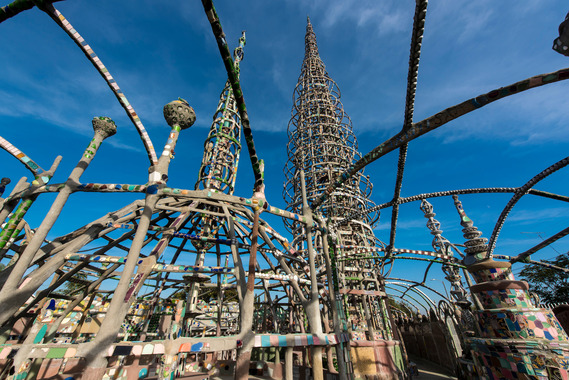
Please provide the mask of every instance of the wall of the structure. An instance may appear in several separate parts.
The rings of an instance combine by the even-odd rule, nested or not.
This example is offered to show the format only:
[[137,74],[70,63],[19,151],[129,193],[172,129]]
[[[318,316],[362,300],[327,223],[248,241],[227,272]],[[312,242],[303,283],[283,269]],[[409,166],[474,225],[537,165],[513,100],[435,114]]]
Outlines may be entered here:
[[351,341],[350,354],[353,366],[355,379],[372,379],[389,380],[400,379],[406,371],[406,364],[404,364],[403,358],[399,341],[376,340],[376,341]]
[[430,361],[448,369],[453,372],[456,370],[456,358],[457,356],[449,339],[449,334],[445,325],[439,321],[414,321],[404,323],[399,325],[399,330],[405,345],[408,355],[414,355]]
[[569,305],[565,304],[561,305],[560,305],[553,308],[552,309],[559,322],[563,328],[566,332],[569,332]]

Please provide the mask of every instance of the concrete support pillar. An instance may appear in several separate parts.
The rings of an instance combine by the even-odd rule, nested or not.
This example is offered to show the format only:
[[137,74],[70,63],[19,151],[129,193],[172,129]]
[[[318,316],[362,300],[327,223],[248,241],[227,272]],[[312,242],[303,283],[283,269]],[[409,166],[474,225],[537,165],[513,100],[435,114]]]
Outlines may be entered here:
[[175,355],[167,353],[163,355],[161,364],[158,371],[158,380],[170,380],[175,378],[178,364],[178,355]]
[[93,159],[103,140],[108,137],[116,134],[116,126],[112,120],[108,118],[94,118],[93,122],[94,136],[78,163],[69,176],[64,186],[60,191],[46,216],[36,231],[33,237],[13,267],[2,288],[3,292],[0,296],[0,303],[3,307],[0,310],[0,325],[5,323],[19,308],[26,300],[27,298],[14,297],[14,293],[19,287],[21,281],[29,266],[60,214],[69,197],[79,182],[80,178]]
[[88,368],[106,368],[107,361],[105,357],[106,350],[115,340],[120,329],[121,324],[144,281],[156,260],[156,255],[147,257],[139,267],[139,272],[133,277],[140,253],[144,245],[156,204],[160,196],[157,191],[166,185],[169,165],[181,130],[189,128],[195,121],[195,112],[185,101],[177,100],[167,104],[164,108],[164,116],[171,129],[167,142],[157,164],[149,169],[149,179],[144,208],[124,266],[122,274],[100,329],[95,339],[88,344],[85,354],[89,363]]
[[27,177],[22,177],[14,187],[11,193],[6,199],[10,199],[12,200],[5,201],[0,209],[0,224],[3,224],[6,219],[13,210],[18,204],[18,198],[14,199],[11,198],[26,190],[30,185],[27,181]]
[[[13,365],[15,369],[15,374],[24,372],[29,373],[31,367],[32,361],[28,359],[29,354],[33,348],[33,346],[41,341],[43,337],[39,334],[44,334],[47,329],[47,324],[38,322],[33,325],[24,341],[19,349],[16,354],[13,360]],[[27,377],[22,377],[23,380]]]
[[[332,268],[327,233],[324,233],[322,239],[323,253],[327,271],[327,279],[329,286],[330,302],[332,311],[334,331],[338,337],[344,330],[344,326],[340,318],[340,310],[337,308],[342,305],[337,299],[337,291],[338,285],[335,279],[336,273],[332,272]],[[345,364],[343,347],[340,343],[335,346],[338,369],[340,380],[348,380],[346,362]],[[327,352],[329,365],[333,366],[332,354]]]
[[241,326],[239,335],[242,339],[242,347],[238,350],[238,354],[236,362],[235,380],[248,380],[249,376],[249,366],[251,358],[251,353],[254,346],[254,339],[255,335],[252,329],[255,296],[254,292],[254,288],[256,264],[256,256],[258,243],[259,221],[259,216],[263,209],[256,209],[254,217],[249,262],[249,269],[245,294],[240,305]]
[[[303,216],[307,218],[306,233],[307,249],[308,253],[310,272],[311,285],[310,294],[310,298],[305,305],[305,309],[310,326],[311,333],[316,334],[322,334],[322,325],[319,304],[319,297],[315,259],[316,254],[313,246],[312,225],[313,221],[312,212],[308,205],[307,200],[304,172],[302,170],[300,174],[303,205]],[[323,380],[322,350],[322,346],[313,346],[311,350],[313,375],[314,380]]]
[[293,364],[294,366],[293,359],[293,347],[286,347],[285,356],[285,380],[293,380]]

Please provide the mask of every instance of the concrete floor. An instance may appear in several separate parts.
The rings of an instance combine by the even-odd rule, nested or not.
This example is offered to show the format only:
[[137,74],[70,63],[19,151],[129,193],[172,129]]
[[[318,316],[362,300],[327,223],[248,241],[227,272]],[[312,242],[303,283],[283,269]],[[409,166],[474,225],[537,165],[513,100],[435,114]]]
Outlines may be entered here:
[[[408,359],[416,364],[419,371],[419,375],[412,376],[412,380],[439,380],[450,379],[457,380],[458,378],[449,374],[449,371],[429,361],[413,356]],[[205,373],[188,375],[177,378],[177,379],[192,380],[202,380],[208,378],[211,380],[232,380],[234,376],[209,376]],[[264,377],[249,375],[249,379],[264,380],[270,380],[269,376]],[[155,378],[150,378],[147,380],[152,380]]]
[[448,370],[433,363],[429,361],[422,359],[418,357],[410,356],[409,360],[415,363],[419,371],[419,376],[416,375],[411,378],[414,380],[431,380],[454,379],[458,379],[457,377],[450,375]]

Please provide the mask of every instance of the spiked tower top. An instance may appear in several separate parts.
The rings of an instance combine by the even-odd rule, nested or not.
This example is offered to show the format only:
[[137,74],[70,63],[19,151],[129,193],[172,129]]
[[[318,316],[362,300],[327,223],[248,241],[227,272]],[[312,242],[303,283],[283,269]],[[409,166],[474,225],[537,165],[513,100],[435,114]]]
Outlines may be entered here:
[[[220,190],[228,194],[233,194],[241,147],[240,138],[242,125],[235,98],[229,79],[221,94],[209,133],[204,145],[204,153],[198,179],[195,188],[212,189]],[[244,56],[244,47],[246,42],[245,33],[243,31],[238,46],[234,51],[234,68],[239,76],[240,63]]]
[[461,224],[463,227],[463,235],[466,240],[465,244],[466,246],[465,253],[467,254],[464,260],[464,264],[468,266],[486,260],[487,242],[487,238],[481,238],[482,232],[477,230],[479,229],[473,225],[473,221],[467,216],[463,208],[462,204],[459,200],[457,195],[453,195],[454,203],[461,219]]
[[[305,54],[299,78],[293,94],[294,103],[288,128],[289,142],[287,147],[288,161],[285,168],[286,182],[283,196],[292,210],[301,210],[300,171],[305,171],[307,195],[309,205],[323,193],[328,185],[332,183],[360,157],[356,138],[353,132],[351,120],[344,110],[340,98],[340,90],[327,72],[324,64],[319,55],[316,36],[309,18],[307,18],[305,41]],[[320,207],[319,212],[334,219],[360,212],[370,207],[371,203],[368,198],[371,192],[371,186],[368,179],[359,173],[338,190],[331,194],[331,198]],[[374,220],[373,216],[364,216],[366,224]]]

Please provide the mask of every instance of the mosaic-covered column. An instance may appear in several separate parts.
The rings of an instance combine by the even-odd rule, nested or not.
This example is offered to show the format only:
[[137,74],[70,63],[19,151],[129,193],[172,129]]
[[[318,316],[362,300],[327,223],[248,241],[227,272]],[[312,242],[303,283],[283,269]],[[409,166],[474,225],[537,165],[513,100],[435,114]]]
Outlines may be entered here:
[[457,210],[461,218],[466,247],[464,263],[476,282],[470,290],[481,302],[483,309],[476,312],[481,335],[467,340],[479,377],[489,379],[569,379],[569,338],[550,309],[534,307],[531,302],[527,282],[514,280],[510,262],[498,262],[487,256],[487,239],[481,237],[481,233],[466,215],[457,196],[453,196]]

